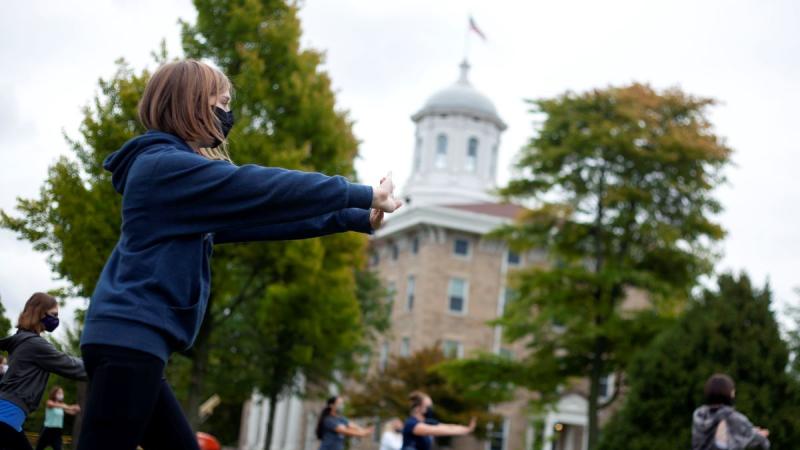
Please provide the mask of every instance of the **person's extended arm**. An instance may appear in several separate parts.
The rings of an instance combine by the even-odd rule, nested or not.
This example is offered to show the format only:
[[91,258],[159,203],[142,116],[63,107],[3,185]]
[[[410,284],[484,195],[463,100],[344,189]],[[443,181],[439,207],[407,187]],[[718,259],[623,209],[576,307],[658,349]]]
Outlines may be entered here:
[[215,233],[214,242],[218,244],[241,242],[302,239],[327,235],[340,232],[353,231],[369,234],[374,230],[370,220],[371,211],[355,208],[348,208],[319,216],[299,221],[226,230]]
[[70,405],[65,403],[51,400],[48,399],[46,403],[47,408],[58,408],[64,410],[67,414],[74,415],[81,410],[78,404]]
[[442,424],[442,423],[434,425],[423,423],[419,423],[413,427],[413,434],[420,436],[448,436],[465,435],[471,433],[475,427],[475,419],[472,419],[469,426],[453,424]]
[[43,338],[36,338],[33,344],[37,346],[36,351],[36,363],[43,369],[49,372],[54,373],[67,378],[86,381],[88,379],[82,360],[68,355],[59,351],[50,343]]
[[172,233],[181,234],[216,232],[231,229],[297,221],[348,208],[368,209],[374,207],[390,212],[401,204],[391,197],[391,181],[384,187],[377,188],[348,182],[344,177],[253,165],[236,166],[224,161],[210,160],[192,153],[176,150],[139,158],[131,170],[126,191],[126,200],[123,205],[129,220],[144,219],[151,216]]
[[335,432],[346,436],[355,437],[365,437],[370,435],[373,431],[373,427],[363,428],[356,425],[344,424],[340,424],[335,428]]

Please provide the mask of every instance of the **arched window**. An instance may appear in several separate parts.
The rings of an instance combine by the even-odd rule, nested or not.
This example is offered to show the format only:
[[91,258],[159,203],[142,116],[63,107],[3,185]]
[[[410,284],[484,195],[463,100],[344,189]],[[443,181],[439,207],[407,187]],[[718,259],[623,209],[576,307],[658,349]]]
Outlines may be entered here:
[[477,169],[478,149],[478,139],[475,137],[470,137],[468,141],[467,156],[465,162],[465,167],[466,171],[474,173]]
[[437,137],[437,145],[435,161],[435,167],[439,169],[445,168],[447,164],[447,148],[448,140],[446,134],[439,134]]

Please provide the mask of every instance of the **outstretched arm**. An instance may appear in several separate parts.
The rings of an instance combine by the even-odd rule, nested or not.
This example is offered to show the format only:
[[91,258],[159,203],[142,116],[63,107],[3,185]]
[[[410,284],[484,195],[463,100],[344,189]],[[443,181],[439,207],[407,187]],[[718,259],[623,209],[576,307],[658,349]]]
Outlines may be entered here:
[[336,427],[335,431],[339,434],[352,437],[365,437],[371,435],[375,427],[362,428],[357,425],[346,424],[348,425],[343,424]]
[[82,359],[73,357],[59,351],[49,342],[42,338],[36,338],[33,344],[37,346],[36,351],[36,363],[43,369],[67,378],[86,381],[87,376]]
[[148,157],[140,157],[131,170],[126,191],[126,201],[123,206],[130,222],[138,220],[156,220],[165,232],[177,234],[208,233],[232,229],[300,221],[347,208],[367,209],[374,207],[390,213],[400,205],[392,196],[393,186],[390,179],[374,189],[370,186],[351,183],[341,176],[326,176],[322,174],[249,165],[239,167],[224,161],[209,160],[193,153],[176,150]]
[[476,423],[475,417],[473,418],[468,426],[453,424],[438,424],[434,425],[423,423],[418,423],[413,430],[413,434],[421,436],[450,436],[465,435],[470,433],[474,430]]
[[369,234],[373,231],[374,226],[371,222],[370,217],[375,210],[370,211],[356,208],[350,208],[299,221],[276,224],[268,224],[259,226],[225,230],[215,233],[213,241],[217,244],[256,241],[286,240],[303,239],[322,236],[340,232],[353,231]]

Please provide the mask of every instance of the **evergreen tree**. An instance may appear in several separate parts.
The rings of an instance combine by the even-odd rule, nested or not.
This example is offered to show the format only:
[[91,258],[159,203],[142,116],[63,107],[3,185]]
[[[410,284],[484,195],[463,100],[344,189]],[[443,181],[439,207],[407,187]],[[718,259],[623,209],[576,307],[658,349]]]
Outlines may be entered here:
[[746,275],[735,276],[727,274],[719,277],[717,291],[705,291],[688,309],[675,325],[661,335],[634,360],[626,377],[629,388],[624,406],[603,430],[600,448],[604,450],[670,450],[690,447],[692,413],[703,401],[703,385],[713,373],[727,373],[736,383],[735,407],[757,426],[769,429],[773,448],[795,448],[800,436],[800,391],[798,383],[787,371],[789,352],[770,308],[771,294],[768,286],[756,289]]

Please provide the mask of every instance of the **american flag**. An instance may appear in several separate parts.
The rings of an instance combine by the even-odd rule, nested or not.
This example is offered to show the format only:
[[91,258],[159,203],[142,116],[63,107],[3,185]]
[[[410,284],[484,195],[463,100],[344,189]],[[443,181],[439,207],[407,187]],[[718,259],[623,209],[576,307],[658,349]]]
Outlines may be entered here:
[[485,41],[486,41],[486,37],[485,35],[478,27],[472,16],[470,16],[469,19],[469,29],[474,32],[478,35]]

